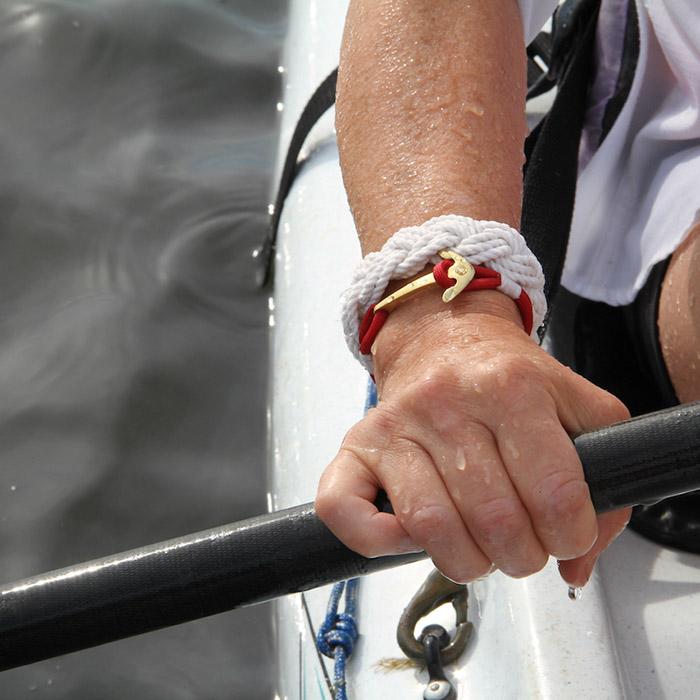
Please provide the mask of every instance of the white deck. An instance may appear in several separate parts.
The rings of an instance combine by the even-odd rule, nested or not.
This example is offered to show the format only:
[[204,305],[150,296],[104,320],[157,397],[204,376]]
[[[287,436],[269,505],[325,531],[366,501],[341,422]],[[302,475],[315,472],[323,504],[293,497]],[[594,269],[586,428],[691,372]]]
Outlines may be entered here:
[[[553,563],[538,575],[517,582],[499,573],[470,587],[470,617],[476,629],[465,655],[447,671],[458,682],[460,698],[697,698],[700,676],[695,651],[700,645],[700,627],[695,623],[700,607],[700,557],[663,550],[628,531],[609,549],[581,599],[572,603]],[[331,116],[316,128],[308,148],[313,153],[289,196],[279,233],[274,306],[272,424],[272,506],[277,509],[312,500],[318,475],[335,452],[345,431],[362,416],[367,377],[345,348],[341,332],[337,300],[360,254],[341,182]],[[411,670],[383,673],[375,667],[381,659],[401,656],[394,637],[398,616],[429,570],[429,562],[366,577],[361,584],[359,616],[361,637],[348,668],[350,697],[355,700],[421,699],[426,676]],[[287,57],[282,139],[284,149],[306,99],[336,64],[343,17],[338,3],[318,0],[293,0]],[[276,620],[279,644],[279,697],[288,699],[330,697],[299,595],[279,601]],[[305,595],[312,623],[317,626],[324,616],[328,588]],[[326,660],[328,674],[332,676],[331,662]]]

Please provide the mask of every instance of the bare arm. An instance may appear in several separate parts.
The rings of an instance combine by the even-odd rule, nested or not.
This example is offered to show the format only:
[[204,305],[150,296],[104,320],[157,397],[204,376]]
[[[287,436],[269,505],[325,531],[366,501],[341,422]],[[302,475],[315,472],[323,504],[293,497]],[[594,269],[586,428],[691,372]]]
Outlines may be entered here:
[[515,227],[519,225],[525,120],[525,54],[516,0],[495,0],[468,3],[463,0],[355,0],[350,5],[342,48],[337,101],[338,140],[345,184],[365,254],[381,246],[388,236],[402,226],[418,224],[433,216],[454,213],[502,221]]
[[[496,567],[513,576],[524,576],[541,568],[549,555],[568,560],[562,573],[569,582],[584,583],[598,554],[625,524],[627,512],[596,521],[580,465],[568,435],[626,417],[625,408],[615,399],[549,358],[522,330],[514,303],[499,292],[464,293],[448,306],[428,291],[393,311],[374,346],[374,368],[381,400],[379,406],[349,431],[338,454],[323,474],[317,498],[317,511],[333,531],[351,547],[369,556],[424,547],[444,573],[457,580],[470,580]],[[351,0],[343,43],[337,107],[338,140],[345,183],[364,253],[375,250],[398,229],[447,212],[519,225],[524,135],[525,55],[516,0]],[[380,487],[388,492],[397,516],[379,513],[372,503]]]

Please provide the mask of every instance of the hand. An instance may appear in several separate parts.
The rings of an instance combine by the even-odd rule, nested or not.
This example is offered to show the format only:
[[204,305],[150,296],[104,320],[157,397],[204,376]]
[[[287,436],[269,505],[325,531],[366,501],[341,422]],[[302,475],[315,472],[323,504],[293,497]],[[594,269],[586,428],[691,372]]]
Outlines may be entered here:
[[[559,559],[561,576],[573,586],[587,582],[599,553],[623,530],[629,518],[629,509],[596,517],[571,436],[622,420],[629,415],[622,402],[552,359],[520,329],[512,302],[496,292],[479,292],[458,305],[437,308],[432,300],[408,304],[394,311],[380,334],[375,349],[375,369],[381,402],[347,433],[339,452],[322,475],[315,504],[318,514],[331,530],[352,549],[370,557],[424,548],[444,575],[462,583],[484,576],[496,568],[513,577],[524,577],[541,569],[550,555]],[[380,488],[388,493],[395,515],[379,512],[373,503]]]

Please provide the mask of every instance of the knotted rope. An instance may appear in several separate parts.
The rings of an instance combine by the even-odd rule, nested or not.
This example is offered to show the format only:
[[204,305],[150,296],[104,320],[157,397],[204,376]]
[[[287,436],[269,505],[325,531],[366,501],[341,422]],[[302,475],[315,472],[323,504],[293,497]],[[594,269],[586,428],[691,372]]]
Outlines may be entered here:
[[483,265],[501,274],[501,284],[498,290],[517,300],[524,288],[532,303],[533,311],[533,334],[542,323],[547,307],[544,292],[544,277],[540,263],[530,250],[521,234],[506,224],[490,221],[482,221],[456,215],[446,215],[431,219],[420,226],[402,228],[389,238],[380,251],[368,254],[355,270],[350,285],[341,298],[342,310],[341,315],[346,341],[352,353],[371,374],[372,368],[371,356],[362,356],[359,349],[358,328],[367,308],[379,300],[391,279],[403,279],[419,273],[428,263],[439,263],[438,251],[446,249],[453,250],[474,265]]
[[[334,676],[334,700],[347,700],[347,694],[345,674],[346,661],[351,655],[359,635],[356,622],[357,590],[359,579],[355,578],[334,585],[329,600],[326,616],[318,631],[316,640],[319,651],[335,661]],[[345,592],[345,605],[344,612],[338,613],[338,605]]]

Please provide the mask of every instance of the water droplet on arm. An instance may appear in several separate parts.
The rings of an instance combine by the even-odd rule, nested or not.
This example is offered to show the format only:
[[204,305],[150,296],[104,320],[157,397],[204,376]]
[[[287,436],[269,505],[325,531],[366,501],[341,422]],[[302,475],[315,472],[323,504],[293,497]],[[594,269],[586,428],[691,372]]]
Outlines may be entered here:
[[512,458],[512,459],[516,460],[520,458],[520,452],[518,448],[511,438],[506,438],[504,445],[506,449]]
[[462,472],[466,471],[467,463],[467,459],[466,454],[462,451],[458,451],[456,455],[455,464],[457,470]]

